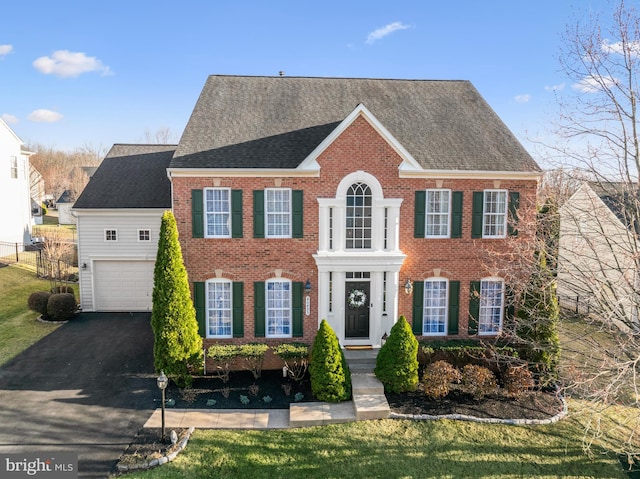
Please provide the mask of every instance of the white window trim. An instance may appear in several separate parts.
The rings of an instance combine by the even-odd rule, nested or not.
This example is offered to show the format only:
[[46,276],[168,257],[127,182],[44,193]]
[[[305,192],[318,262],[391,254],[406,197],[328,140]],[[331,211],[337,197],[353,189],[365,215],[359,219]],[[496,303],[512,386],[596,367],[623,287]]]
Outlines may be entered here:
[[[119,240],[119,236],[118,229],[114,228],[105,228],[104,231],[104,235],[103,237],[105,242],[111,243],[114,242],[118,242]],[[107,232],[114,232],[115,234],[115,239],[107,239]]]
[[[203,195],[204,227],[204,238],[232,238],[232,227],[231,220],[232,222],[231,199],[231,188],[212,187],[208,188],[203,188]],[[228,217],[228,229],[229,233],[226,235],[208,235],[208,214],[216,214],[213,212],[209,212],[207,209],[207,191],[213,191],[215,190],[226,190],[228,193],[229,204]]]
[[[216,338],[220,339],[225,338],[233,338],[233,284],[230,280],[222,278],[217,278],[205,281],[205,300],[206,322],[206,338]],[[227,335],[214,335],[210,334],[210,326],[209,291],[209,283],[224,283],[229,285],[230,299],[230,316],[231,324],[230,333]]]
[[[264,219],[265,223],[264,228],[265,238],[277,239],[280,238],[292,238],[292,212],[293,204],[292,193],[292,189],[288,188],[266,188],[264,196]],[[289,227],[289,235],[269,235],[269,221],[268,200],[268,191],[288,191],[289,203],[288,221]],[[276,213],[272,213],[273,214],[278,214],[279,215],[284,213]]]
[[20,171],[18,157],[14,156],[10,156],[10,178],[13,179],[19,179],[20,177]]
[[[483,191],[483,205],[482,228],[482,238],[486,238],[490,239],[495,238],[506,238],[507,234],[507,223],[509,204],[509,197],[508,190],[504,189],[487,189]],[[486,221],[487,213],[485,208],[486,202],[487,193],[492,193],[495,192],[501,192],[505,194],[505,209],[502,228],[504,233],[500,235],[486,235],[485,232]]]
[[449,296],[450,292],[449,281],[447,278],[441,277],[431,277],[424,280],[424,284],[423,288],[426,288],[427,283],[434,282],[445,282],[446,286],[445,310],[444,315],[444,328],[443,332],[435,332],[425,333],[426,318],[425,311],[425,307],[424,290],[423,293],[422,320],[422,336],[434,336],[441,337],[447,335],[448,315],[449,311]]
[[[452,195],[450,189],[435,188],[437,189],[426,189],[425,208],[425,238],[433,239],[444,238],[450,238],[451,234],[451,209]],[[447,229],[446,234],[436,235],[428,235],[427,232],[429,213],[428,209],[429,201],[429,192],[448,192],[448,200],[447,223]]]
[[[292,306],[293,302],[293,286],[292,281],[284,278],[274,278],[266,281],[265,284],[265,338],[291,338],[293,330],[293,310]],[[288,283],[289,285],[289,335],[273,335],[269,334],[269,309],[268,305],[269,297],[268,283],[277,283],[275,282]]]
[[[145,228],[142,228],[138,229],[138,242],[141,242],[146,243],[151,241],[151,229]],[[148,239],[141,239],[141,233],[144,232],[148,232]]]
[[[480,301],[478,319],[478,336],[495,336],[501,334],[503,327],[504,316],[505,302],[505,283],[503,278],[497,277],[489,277],[480,279]],[[481,331],[482,307],[482,285],[486,282],[497,282],[501,283],[501,293],[500,316],[499,325],[497,331]]]

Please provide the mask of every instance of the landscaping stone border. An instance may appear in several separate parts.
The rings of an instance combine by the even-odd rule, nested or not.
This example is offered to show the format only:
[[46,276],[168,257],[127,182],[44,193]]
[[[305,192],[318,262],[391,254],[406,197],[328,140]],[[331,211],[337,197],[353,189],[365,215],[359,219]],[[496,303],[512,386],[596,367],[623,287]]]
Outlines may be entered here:
[[405,414],[391,412],[388,418],[395,419],[426,420],[456,420],[483,423],[489,423],[513,425],[545,425],[555,423],[564,418],[568,415],[568,405],[563,395],[557,394],[562,404],[562,411],[548,419],[511,419],[489,418],[482,418],[460,414],[435,415],[421,414],[417,415]]
[[186,446],[191,435],[194,431],[196,427],[190,427],[185,434],[185,435],[179,443],[177,449],[173,451],[169,454],[152,460],[151,461],[127,465],[118,464],[117,468],[119,473],[123,473],[138,470],[146,470],[173,461],[177,456]]

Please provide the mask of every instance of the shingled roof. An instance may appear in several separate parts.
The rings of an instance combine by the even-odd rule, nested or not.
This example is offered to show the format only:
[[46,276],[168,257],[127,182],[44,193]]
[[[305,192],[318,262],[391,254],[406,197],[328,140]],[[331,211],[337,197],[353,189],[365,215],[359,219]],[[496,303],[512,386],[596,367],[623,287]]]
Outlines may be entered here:
[[205,84],[170,165],[171,168],[296,168],[359,104],[363,104],[425,170],[440,170],[524,172],[539,172],[540,168],[469,81],[441,81],[284,77],[211,76]]
[[110,150],[74,205],[74,209],[146,208],[171,208],[171,189],[166,170],[176,149],[177,145],[147,145],[115,144]]

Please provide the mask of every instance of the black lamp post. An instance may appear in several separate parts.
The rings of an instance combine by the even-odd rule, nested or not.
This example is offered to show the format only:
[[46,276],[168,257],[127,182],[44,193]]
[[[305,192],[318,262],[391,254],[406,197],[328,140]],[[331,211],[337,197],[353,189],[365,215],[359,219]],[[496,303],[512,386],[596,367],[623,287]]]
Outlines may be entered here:
[[161,440],[164,441],[165,439],[165,390],[168,384],[169,380],[162,370],[160,375],[157,379],[157,385],[161,392],[162,397],[161,398],[162,403],[161,408]]

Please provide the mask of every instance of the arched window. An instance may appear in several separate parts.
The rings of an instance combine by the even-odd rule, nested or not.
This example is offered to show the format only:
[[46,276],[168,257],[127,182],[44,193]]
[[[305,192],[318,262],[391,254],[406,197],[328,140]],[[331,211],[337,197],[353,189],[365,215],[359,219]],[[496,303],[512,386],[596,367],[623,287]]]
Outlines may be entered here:
[[372,220],[372,195],[370,187],[366,183],[358,182],[350,186],[347,192],[346,201],[346,249],[371,249]]

